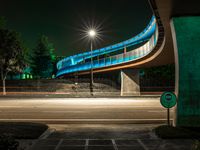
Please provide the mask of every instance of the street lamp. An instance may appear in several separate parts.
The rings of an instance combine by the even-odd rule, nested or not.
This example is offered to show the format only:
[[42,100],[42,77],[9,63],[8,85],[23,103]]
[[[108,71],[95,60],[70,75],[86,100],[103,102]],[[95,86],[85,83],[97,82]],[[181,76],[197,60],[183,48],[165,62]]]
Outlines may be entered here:
[[92,43],[94,38],[95,38],[96,34],[96,31],[94,29],[90,29],[92,30],[89,30],[88,34],[90,38],[90,42],[91,40],[90,44],[91,44],[90,46],[91,50],[90,48],[91,52],[91,62],[90,77],[91,77],[90,80],[90,93],[92,97],[93,95],[93,43]]

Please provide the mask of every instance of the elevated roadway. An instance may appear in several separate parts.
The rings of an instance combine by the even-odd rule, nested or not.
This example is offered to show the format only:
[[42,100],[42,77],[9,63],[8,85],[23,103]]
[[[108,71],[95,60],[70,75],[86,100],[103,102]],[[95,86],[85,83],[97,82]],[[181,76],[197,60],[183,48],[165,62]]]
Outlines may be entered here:
[[[57,65],[58,70],[57,77],[59,77],[65,75],[69,75],[75,73],[81,74],[85,74],[89,73],[90,69],[93,68],[94,72],[94,73],[99,72],[109,71],[119,69],[126,68],[130,67],[130,63],[132,67],[133,66],[133,62],[136,64],[140,64],[142,59],[143,60],[144,60],[157,51],[158,47],[162,44],[163,40],[162,25],[159,23],[157,23],[156,18],[153,16],[149,24],[144,30],[144,31],[132,38],[117,44],[89,52],[83,53],[68,57],[58,62]],[[107,54],[111,55],[110,57],[108,57],[101,59],[96,59],[93,57],[97,57],[105,55],[106,54]],[[130,46],[135,46],[137,45],[139,44],[142,46],[140,46],[131,50],[127,51],[125,50],[132,47]],[[93,60],[94,61],[89,60],[89,62],[85,62],[85,60],[90,59],[92,56]],[[119,54],[111,56],[113,52],[118,52]]]
[[[123,48],[125,49],[130,46],[139,44],[143,42],[145,43],[138,48],[131,50],[131,52],[125,52],[121,51],[122,54],[100,60],[93,59],[93,64],[92,68],[94,73],[125,69],[128,68],[140,68],[156,66],[174,63],[174,54],[171,35],[171,30],[167,30],[170,28],[169,24],[164,27],[157,7],[155,1],[150,1],[155,20],[156,28],[154,35],[153,35],[156,41],[151,40],[151,32],[153,32],[153,28],[150,26],[154,26],[152,20],[145,30],[138,35],[126,41],[97,50],[94,50],[94,52],[88,52],[68,57],[62,60],[57,64],[58,70],[57,77],[65,75],[73,75],[78,73],[79,75],[84,74],[89,74],[91,66],[89,61],[86,66],[83,60],[88,58],[95,57],[99,56],[103,54],[109,54],[114,51],[118,51]],[[113,59],[116,59],[117,63],[113,63]],[[142,56],[141,53],[145,53]],[[122,59],[123,61],[119,60]],[[83,61],[83,63],[80,62]],[[139,52],[139,57],[138,55]]]
[[[196,0],[192,0],[192,2],[188,2],[187,0],[180,1],[182,0],[149,0],[153,13],[155,16],[157,26],[158,34],[158,38],[155,46],[148,54],[141,57],[137,59],[133,59],[128,61],[124,61],[120,63],[109,65],[109,64],[105,66],[94,67],[93,72],[95,73],[130,68],[140,68],[156,66],[168,64],[171,64],[175,62],[174,55],[174,50],[170,22],[171,16],[192,15],[196,15],[200,14],[200,10],[198,7],[198,1]],[[89,52],[85,54],[78,54],[76,57],[72,56],[74,60],[78,59],[78,61],[83,60],[83,59],[78,56],[85,55],[83,56],[87,58],[94,57],[104,54],[98,53],[103,50],[108,54],[116,50],[110,49],[109,50],[109,45],[108,47],[98,50],[94,51],[93,57]],[[61,74],[58,73],[58,76],[63,75],[74,75],[74,73],[83,74],[89,74],[90,72],[89,66],[88,69],[76,70],[68,73],[68,72]],[[135,39],[135,45],[140,44],[142,39],[146,42],[147,38],[137,38],[141,36],[143,36],[142,33],[141,34],[133,38],[133,42]],[[124,43],[130,41],[128,40],[124,42],[122,42],[124,45],[121,46],[121,48],[125,47]],[[64,70],[68,70],[67,66]],[[136,54],[132,54],[130,55],[134,55]],[[72,66],[74,65],[72,62]],[[116,45],[112,46],[115,47]]]

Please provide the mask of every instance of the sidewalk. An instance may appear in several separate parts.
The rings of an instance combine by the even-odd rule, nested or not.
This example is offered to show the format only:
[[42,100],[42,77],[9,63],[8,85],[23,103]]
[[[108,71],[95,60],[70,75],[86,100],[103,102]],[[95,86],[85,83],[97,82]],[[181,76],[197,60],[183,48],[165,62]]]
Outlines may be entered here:
[[108,125],[94,124],[84,124],[80,125],[76,124],[70,124],[68,125],[50,125],[50,129],[55,129],[55,131],[46,137],[41,139],[37,140],[30,150],[190,150],[193,144],[193,140],[187,139],[186,140],[180,139],[166,140],[160,139],[156,137],[152,130],[156,125],[152,125],[128,124],[116,125],[112,124]]

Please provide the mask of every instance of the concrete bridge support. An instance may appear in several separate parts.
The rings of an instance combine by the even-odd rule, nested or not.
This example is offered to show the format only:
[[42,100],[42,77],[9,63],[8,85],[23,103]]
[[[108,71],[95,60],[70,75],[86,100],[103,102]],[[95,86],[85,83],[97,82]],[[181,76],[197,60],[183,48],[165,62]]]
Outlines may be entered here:
[[121,71],[121,96],[136,96],[140,95],[140,90],[139,75],[139,70],[137,69],[124,69],[122,70]]
[[174,46],[175,51],[176,71],[176,93],[178,96],[178,102],[176,111],[176,126],[200,126],[200,16],[196,16],[192,17],[189,17],[174,17],[171,22],[171,24]]

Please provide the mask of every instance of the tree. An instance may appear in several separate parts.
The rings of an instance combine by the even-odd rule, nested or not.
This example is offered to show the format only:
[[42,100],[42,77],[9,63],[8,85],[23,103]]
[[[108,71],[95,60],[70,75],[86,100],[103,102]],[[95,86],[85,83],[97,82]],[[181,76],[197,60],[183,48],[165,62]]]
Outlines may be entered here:
[[20,39],[19,33],[6,29],[2,29],[1,27],[0,32],[0,65],[1,77],[3,84],[3,95],[6,95],[6,88],[5,81],[8,73],[11,72],[22,72],[24,67],[25,67],[25,49]]
[[0,29],[1,29],[5,28],[6,24],[6,22],[5,18],[0,16]]
[[31,68],[31,72],[34,78],[41,79],[51,78],[52,76],[53,69],[53,65],[55,60],[54,49],[52,43],[50,43],[47,36],[42,35],[39,39],[36,47],[33,51],[33,53],[31,57],[31,61],[30,64]]

